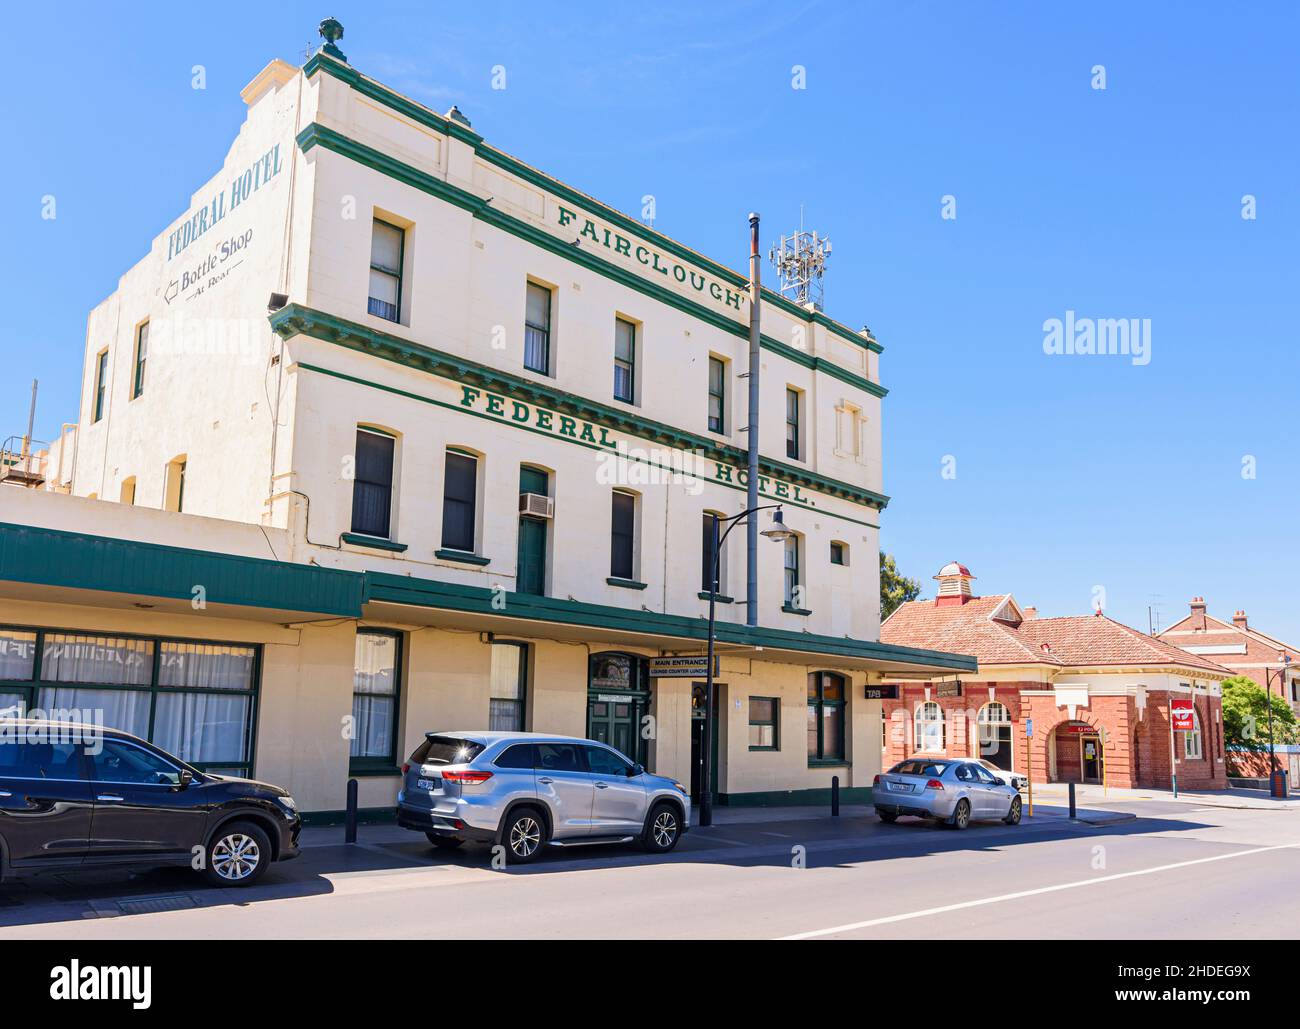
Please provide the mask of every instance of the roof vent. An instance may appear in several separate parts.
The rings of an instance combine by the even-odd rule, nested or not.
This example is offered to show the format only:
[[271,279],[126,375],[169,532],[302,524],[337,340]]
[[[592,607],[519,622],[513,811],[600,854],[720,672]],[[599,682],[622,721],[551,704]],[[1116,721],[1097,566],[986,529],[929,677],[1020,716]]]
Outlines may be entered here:
[[1248,622],[1246,614],[1243,610],[1238,610],[1234,613],[1233,622],[1233,626],[1241,630],[1246,630],[1248,627]]
[[942,567],[934,578],[939,584],[935,602],[936,606],[955,606],[962,605],[973,598],[971,582],[975,578],[967,567],[957,562],[951,562]]

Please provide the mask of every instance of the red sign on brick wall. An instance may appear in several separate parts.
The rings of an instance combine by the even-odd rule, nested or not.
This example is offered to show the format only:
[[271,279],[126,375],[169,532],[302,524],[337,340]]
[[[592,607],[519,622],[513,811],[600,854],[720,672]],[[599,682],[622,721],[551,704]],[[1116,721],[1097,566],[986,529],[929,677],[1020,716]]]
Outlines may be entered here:
[[1192,698],[1172,698],[1171,702],[1172,728],[1176,731],[1194,731],[1194,712]]

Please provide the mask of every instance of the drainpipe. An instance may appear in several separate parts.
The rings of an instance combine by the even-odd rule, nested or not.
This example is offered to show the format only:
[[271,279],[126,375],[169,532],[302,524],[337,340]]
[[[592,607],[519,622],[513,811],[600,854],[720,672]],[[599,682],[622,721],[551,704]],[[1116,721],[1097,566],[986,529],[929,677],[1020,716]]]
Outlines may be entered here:
[[[750,271],[750,289],[751,297],[749,338],[747,464],[747,509],[752,510],[758,506],[759,454],[759,404],[761,284],[760,280],[759,233],[760,215],[751,212],[749,219],[751,238]],[[757,553],[758,527],[757,514],[749,514],[746,527],[747,555],[746,625],[758,626],[758,586]]]

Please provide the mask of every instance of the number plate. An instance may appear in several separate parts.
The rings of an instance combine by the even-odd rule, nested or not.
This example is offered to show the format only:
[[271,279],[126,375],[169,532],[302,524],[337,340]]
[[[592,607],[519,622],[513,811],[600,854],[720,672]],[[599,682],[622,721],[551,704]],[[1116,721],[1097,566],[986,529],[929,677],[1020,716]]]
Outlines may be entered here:
[[887,788],[892,791],[897,792],[903,792],[910,793],[914,787],[910,784],[887,782]]
[[435,778],[433,779],[417,779],[417,788],[432,791],[439,791],[442,787],[442,778]]

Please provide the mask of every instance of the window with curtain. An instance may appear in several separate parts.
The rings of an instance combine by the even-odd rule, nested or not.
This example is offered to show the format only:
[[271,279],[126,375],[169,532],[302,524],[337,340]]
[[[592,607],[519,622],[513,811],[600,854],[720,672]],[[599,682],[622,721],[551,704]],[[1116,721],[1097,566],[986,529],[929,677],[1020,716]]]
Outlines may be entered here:
[[356,434],[351,532],[383,539],[390,538],[391,511],[395,442],[392,436],[360,427]]
[[749,750],[779,750],[778,739],[779,699],[770,697],[749,697]]
[[788,458],[795,459],[800,459],[800,392],[788,387],[786,393],[786,453]]
[[400,312],[404,239],[404,230],[375,218],[373,222],[368,309],[370,314],[395,322],[399,320]]
[[524,358],[524,365],[527,369],[547,375],[551,375],[551,309],[552,295],[550,289],[529,281],[526,287],[526,308]]
[[143,393],[145,378],[145,370],[148,353],[149,330],[150,326],[147,320],[137,328],[134,370],[132,382],[132,399],[139,397]]
[[945,748],[945,723],[941,706],[937,702],[931,701],[918,705],[915,714],[915,750],[927,752],[942,752]]
[[710,432],[725,433],[725,406],[726,362],[718,358],[710,357],[708,368],[708,428]]
[[1194,726],[1192,730],[1184,732],[1184,755],[1186,759],[1195,760],[1203,758],[1203,746],[1202,725],[1198,710],[1193,706],[1193,720]]
[[489,731],[525,731],[526,678],[527,666],[527,645],[518,643],[493,642],[491,654]]
[[635,403],[635,378],[636,326],[627,320],[615,318],[614,389],[613,394],[615,399],[629,403]]
[[41,711],[55,720],[75,720],[126,730],[203,769],[249,775],[253,769],[252,741],[258,676],[257,647],[247,645],[125,636],[79,634],[60,631],[0,629],[0,709],[17,706]]
[[470,455],[450,450],[446,452],[445,467],[443,509],[442,548],[470,553],[475,551],[478,460]]
[[810,762],[843,761],[845,753],[845,707],[847,695],[847,681],[843,676],[828,672],[819,672],[808,675],[807,732],[808,758]]
[[784,541],[784,603],[789,606],[794,606],[797,595],[796,591],[800,584],[800,540],[798,536],[794,535]]
[[636,499],[634,495],[616,490],[612,496],[611,563],[610,577],[632,580],[635,576],[635,515]]
[[389,771],[397,765],[397,729],[401,666],[401,636],[394,631],[362,630],[357,633],[354,664],[353,729],[350,751],[352,771]]

